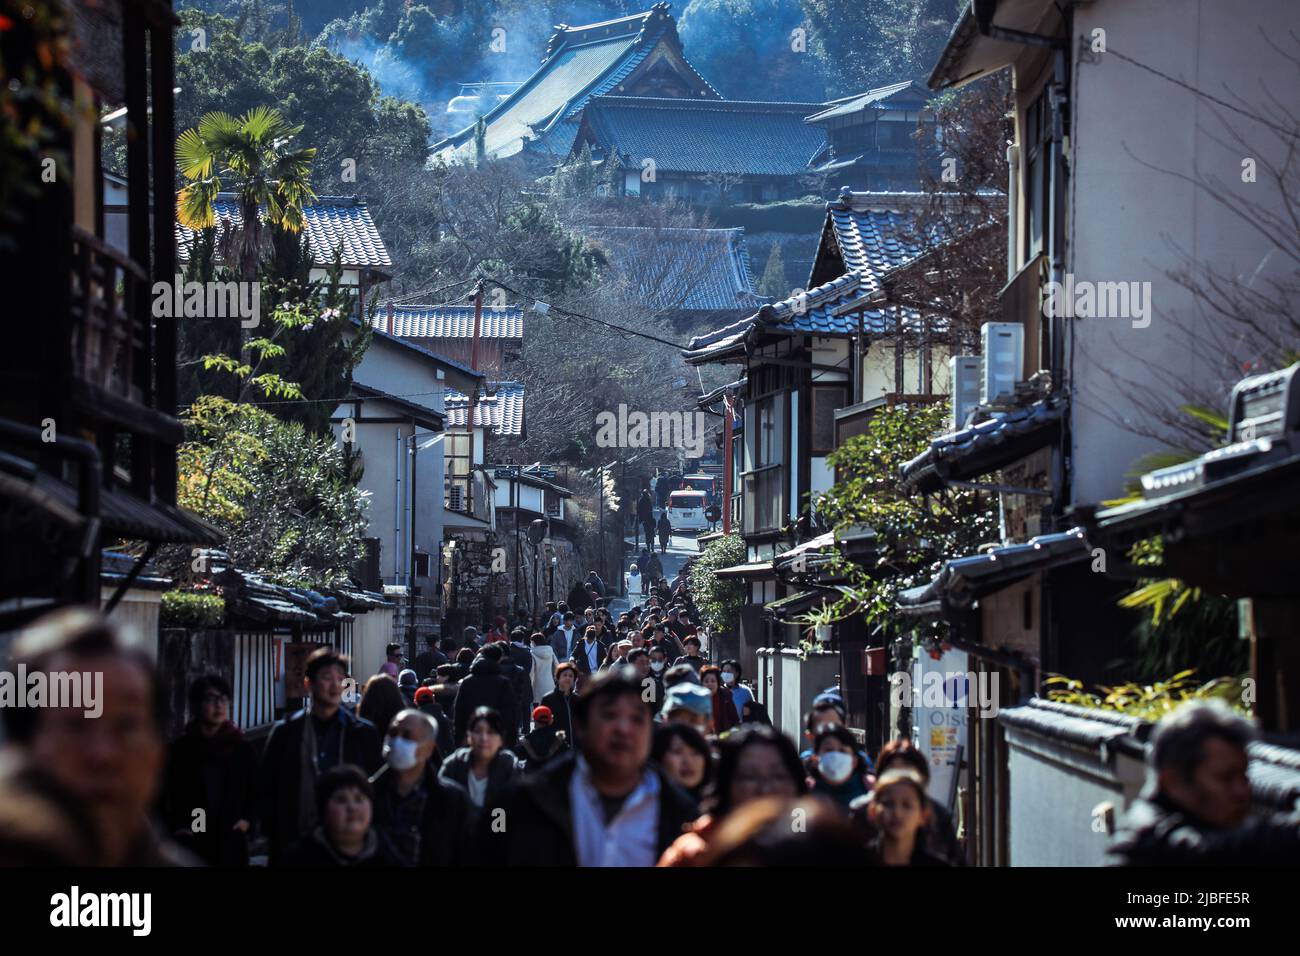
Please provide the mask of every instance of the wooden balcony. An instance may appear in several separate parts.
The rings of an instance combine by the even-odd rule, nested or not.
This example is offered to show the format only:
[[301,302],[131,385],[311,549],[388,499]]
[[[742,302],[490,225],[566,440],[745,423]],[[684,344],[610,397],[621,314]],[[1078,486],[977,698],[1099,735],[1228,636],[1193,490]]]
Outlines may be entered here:
[[70,284],[72,400],[89,418],[172,445],[180,444],[183,430],[171,411],[155,408],[154,357],[150,284],[142,267],[86,231],[74,228]]
[[1047,280],[1047,257],[1041,254],[1029,260],[999,293],[1002,312],[1001,322],[1023,324],[1025,349],[1022,381],[1026,381],[1036,373],[1050,364],[1050,323],[1043,321],[1042,304],[1044,287]]
[[770,465],[742,474],[744,503],[742,533],[746,535],[777,531],[785,524],[785,488],[787,481],[785,469],[780,465]]

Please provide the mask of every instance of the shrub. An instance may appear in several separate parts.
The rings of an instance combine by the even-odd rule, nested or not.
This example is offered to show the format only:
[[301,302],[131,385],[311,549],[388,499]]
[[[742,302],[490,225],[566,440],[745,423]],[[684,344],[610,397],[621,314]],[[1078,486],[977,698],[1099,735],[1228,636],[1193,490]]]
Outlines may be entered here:
[[189,628],[213,628],[223,625],[225,614],[225,603],[223,598],[217,595],[192,592],[171,591],[161,594],[160,624],[164,627]]

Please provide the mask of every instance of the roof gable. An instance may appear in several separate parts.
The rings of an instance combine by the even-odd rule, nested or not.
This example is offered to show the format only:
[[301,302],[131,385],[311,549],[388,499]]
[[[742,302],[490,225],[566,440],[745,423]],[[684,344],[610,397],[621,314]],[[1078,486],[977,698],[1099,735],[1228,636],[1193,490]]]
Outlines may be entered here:
[[[517,90],[484,115],[486,149],[494,158],[505,158],[542,145],[538,140],[554,138],[557,145],[545,149],[562,157],[568,151],[577,128],[576,118],[590,97],[612,91],[663,46],[676,55],[668,57],[684,80],[704,96],[720,97],[680,54],[680,42],[667,3],[658,3],[645,13],[578,27],[558,26],[541,65]],[[450,160],[455,153],[473,149],[474,124],[432,146],[431,154]]]
[[[487,394],[481,394],[475,406],[474,427],[490,428],[496,437],[521,437],[524,430],[524,384],[516,381],[501,381],[487,384]],[[447,388],[444,393],[448,428],[466,429],[469,407],[468,396],[452,388]]]

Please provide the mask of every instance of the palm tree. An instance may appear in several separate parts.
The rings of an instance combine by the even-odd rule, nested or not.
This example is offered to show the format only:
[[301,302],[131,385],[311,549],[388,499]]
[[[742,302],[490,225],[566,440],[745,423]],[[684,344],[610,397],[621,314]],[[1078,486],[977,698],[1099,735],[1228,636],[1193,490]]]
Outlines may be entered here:
[[238,195],[243,227],[228,240],[240,278],[249,281],[256,279],[263,226],[261,210],[266,222],[296,234],[303,225],[303,206],[316,198],[310,184],[311,165],[317,151],[314,147],[290,148],[290,143],[303,127],[290,125],[277,109],[262,106],[250,110],[238,119],[220,110],[203,115],[197,129],[187,129],[177,138],[177,166],[187,182],[176,199],[179,223],[194,230],[215,226],[214,201],[223,188]]

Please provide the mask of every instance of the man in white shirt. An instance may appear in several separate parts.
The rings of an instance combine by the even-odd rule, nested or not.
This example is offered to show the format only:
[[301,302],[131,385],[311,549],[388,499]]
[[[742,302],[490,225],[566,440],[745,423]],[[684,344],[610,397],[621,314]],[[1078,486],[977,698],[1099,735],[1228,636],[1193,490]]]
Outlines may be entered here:
[[654,721],[642,697],[641,683],[629,668],[613,668],[593,679],[584,695],[574,699],[574,724],[580,752],[557,760],[522,782],[513,792],[505,813],[510,825],[495,832],[489,827],[479,826],[484,865],[621,866],[653,866],[665,850],[699,812],[694,800],[649,760]]

